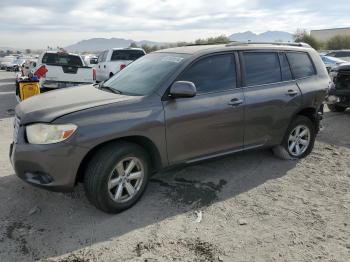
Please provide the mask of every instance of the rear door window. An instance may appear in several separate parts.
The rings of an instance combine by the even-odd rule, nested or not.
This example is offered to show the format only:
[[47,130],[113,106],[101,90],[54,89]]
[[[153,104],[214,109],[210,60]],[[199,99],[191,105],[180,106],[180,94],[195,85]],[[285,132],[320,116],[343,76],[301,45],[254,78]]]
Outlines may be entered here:
[[103,62],[103,57],[106,51],[105,51],[101,53],[100,53],[98,57],[98,63]]
[[296,79],[307,77],[311,76],[316,74],[316,72],[313,64],[308,54],[307,53],[299,52],[288,52],[286,54],[293,74]]
[[110,51],[107,50],[106,52],[105,50],[102,56],[102,62],[106,62],[108,53]]
[[143,51],[139,50],[114,50],[112,54],[111,61],[122,60],[131,60],[133,61],[145,55]]
[[279,62],[278,53],[272,52],[244,52],[243,55],[244,62],[245,76],[246,86],[252,86],[273,83],[282,81],[281,74],[280,64]]
[[280,54],[280,60],[282,76],[282,80],[285,81],[292,80],[293,77],[292,76],[291,70],[287,59],[286,54],[282,53],[284,54]]
[[203,58],[193,64],[180,75],[177,81],[189,81],[194,83],[196,87],[198,93],[203,93],[221,91],[227,90],[231,89],[236,88],[236,70],[235,59],[233,54],[224,54],[220,55],[215,55]]

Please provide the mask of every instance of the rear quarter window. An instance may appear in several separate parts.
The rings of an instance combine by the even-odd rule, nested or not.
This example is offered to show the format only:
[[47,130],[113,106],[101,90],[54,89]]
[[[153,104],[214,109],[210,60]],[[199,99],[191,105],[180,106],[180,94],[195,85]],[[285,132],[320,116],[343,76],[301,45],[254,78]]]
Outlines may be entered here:
[[292,76],[291,70],[286,56],[283,52],[281,55],[280,53],[280,60],[282,76],[282,80],[285,81],[292,80],[293,77]]
[[307,53],[297,52],[288,52],[286,54],[293,74],[295,79],[301,78],[308,77],[316,74],[316,72],[313,64],[308,54]]

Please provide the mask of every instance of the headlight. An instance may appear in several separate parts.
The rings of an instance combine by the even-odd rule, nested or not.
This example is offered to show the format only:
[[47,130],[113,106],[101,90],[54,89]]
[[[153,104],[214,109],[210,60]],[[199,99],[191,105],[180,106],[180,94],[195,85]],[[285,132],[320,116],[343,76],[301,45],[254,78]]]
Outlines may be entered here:
[[71,136],[75,131],[77,128],[77,126],[73,124],[51,125],[53,124],[33,124],[26,127],[26,131],[28,142],[32,144],[46,144],[57,143],[65,140]]
[[340,98],[336,96],[332,95],[331,94],[328,98],[327,96],[327,102],[330,104],[334,104],[340,102]]
[[337,72],[335,71],[330,71],[329,75],[331,79],[332,79],[337,76]]

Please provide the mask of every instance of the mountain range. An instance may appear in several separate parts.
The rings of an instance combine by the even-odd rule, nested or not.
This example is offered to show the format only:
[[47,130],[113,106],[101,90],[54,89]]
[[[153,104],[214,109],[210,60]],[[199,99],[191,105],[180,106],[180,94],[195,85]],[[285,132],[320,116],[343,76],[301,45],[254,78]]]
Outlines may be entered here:
[[[140,41],[135,41],[130,39],[116,38],[109,38],[111,39],[103,38],[93,38],[91,39],[83,40],[69,46],[65,47],[66,50],[72,52],[82,52],[87,51],[96,52],[105,50],[111,48],[122,48],[129,47],[132,42],[135,42],[139,46],[144,44],[153,45],[160,45],[167,44],[164,42],[158,42],[146,40]],[[293,42],[293,36],[291,33],[280,31],[268,31],[260,34],[256,34],[250,31],[245,31],[247,32],[236,33],[229,36],[229,39],[233,41],[238,41],[271,42],[280,41],[287,42]]]
[[260,34],[256,34],[250,31],[245,31],[247,32],[236,33],[229,36],[229,39],[233,41],[243,41],[264,42],[274,42],[278,41],[285,42],[293,42],[293,34],[287,32],[281,31],[268,31]]
[[142,44],[155,45],[160,45],[164,44],[164,43],[145,40],[139,41],[135,41],[130,39],[116,38],[109,38],[111,39],[103,38],[91,38],[93,39],[83,40],[78,42],[78,43],[70,45],[64,48],[66,50],[71,52],[96,51],[102,51],[111,48],[122,48],[129,47],[131,43],[135,43],[139,46],[144,45]]

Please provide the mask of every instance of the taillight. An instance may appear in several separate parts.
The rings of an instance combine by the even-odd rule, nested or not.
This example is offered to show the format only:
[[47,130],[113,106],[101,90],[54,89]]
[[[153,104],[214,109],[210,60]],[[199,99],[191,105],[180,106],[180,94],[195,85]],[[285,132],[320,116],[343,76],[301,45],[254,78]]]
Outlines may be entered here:
[[97,69],[93,68],[93,81],[97,80],[96,79],[96,70]]
[[126,67],[126,65],[125,64],[121,64],[120,67],[120,71]]

